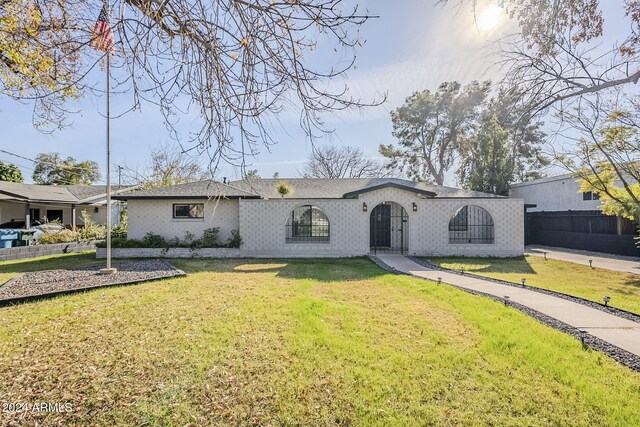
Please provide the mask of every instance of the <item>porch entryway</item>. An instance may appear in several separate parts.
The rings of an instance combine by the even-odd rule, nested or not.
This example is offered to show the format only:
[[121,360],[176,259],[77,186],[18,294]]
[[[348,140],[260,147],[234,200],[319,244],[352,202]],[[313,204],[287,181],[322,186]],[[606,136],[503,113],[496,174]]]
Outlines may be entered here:
[[408,251],[408,215],[404,208],[398,203],[389,201],[385,201],[376,206],[372,211],[370,215],[370,249],[371,253],[386,252],[394,252],[404,254]]

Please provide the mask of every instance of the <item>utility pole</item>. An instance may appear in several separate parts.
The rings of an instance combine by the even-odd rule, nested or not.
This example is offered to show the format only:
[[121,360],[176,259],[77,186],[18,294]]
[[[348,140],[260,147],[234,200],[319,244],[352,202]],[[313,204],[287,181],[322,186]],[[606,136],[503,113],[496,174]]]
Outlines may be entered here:
[[120,165],[117,166],[118,172],[118,187],[120,190],[121,186],[121,179],[122,171],[124,168]]

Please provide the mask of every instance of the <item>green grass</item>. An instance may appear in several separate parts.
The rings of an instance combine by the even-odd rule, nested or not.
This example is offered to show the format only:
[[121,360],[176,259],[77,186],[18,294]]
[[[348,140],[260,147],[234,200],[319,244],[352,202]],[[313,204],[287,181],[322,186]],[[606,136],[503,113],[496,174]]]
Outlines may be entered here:
[[[29,414],[22,421],[2,413],[3,424],[122,425],[361,425],[638,425],[640,421],[640,374],[623,367],[598,352],[583,350],[578,341],[499,303],[445,286],[405,276],[390,275],[365,259],[344,260],[175,260],[173,264],[189,273],[188,277],[125,287],[105,289],[0,309],[0,401],[71,402],[74,411],[63,414]],[[76,255],[56,260],[60,267],[76,264]]]
[[522,278],[526,278],[526,284],[567,294],[602,303],[605,295],[611,296],[611,305],[628,311],[640,314],[640,276],[631,274],[596,268],[563,261],[549,259],[545,261],[543,257],[531,256],[511,258],[496,258],[426,257],[425,260],[444,267],[459,270],[462,265],[465,271],[494,278],[520,283]]

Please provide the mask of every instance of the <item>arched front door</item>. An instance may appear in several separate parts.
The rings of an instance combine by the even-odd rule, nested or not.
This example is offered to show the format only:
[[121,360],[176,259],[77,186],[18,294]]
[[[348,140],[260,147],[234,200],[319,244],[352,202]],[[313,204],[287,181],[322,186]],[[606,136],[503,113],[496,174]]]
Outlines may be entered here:
[[381,251],[386,252],[398,252],[404,254],[408,249],[408,216],[404,208],[396,202],[382,202],[373,209],[370,215],[370,242],[371,252],[376,253]]

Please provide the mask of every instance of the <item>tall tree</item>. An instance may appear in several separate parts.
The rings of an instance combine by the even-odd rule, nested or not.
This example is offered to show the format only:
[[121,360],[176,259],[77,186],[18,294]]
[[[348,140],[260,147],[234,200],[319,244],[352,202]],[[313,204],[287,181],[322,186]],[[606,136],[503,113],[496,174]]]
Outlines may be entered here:
[[393,134],[398,140],[398,145],[380,145],[379,152],[389,159],[388,169],[397,170],[413,179],[434,182],[440,185],[444,183],[445,172],[451,168],[462,143],[473,132],[481,107],[487,96],[491,83],[474,81],[463,88],[458,82],[446,82],[441,84],[436,92],[429,91],[417,92],[408,97],[403,105],[391,113],[393,125]]
[[366,156],[360,148],[349,146],[322,145],[320,146],[314,146],[305,166],[302,173],[305,178],[353,178],[376,177],[386,176],[388,173],[379,162]]
[[87,160],[78,162],[76,159],[70,156],[65,159],[61,159],[58,153],[39,153],[35,160],[35,167],[32,176],[33,181],[37,184],[46,185],[67,185],[78,184],[89,185],[96,181],[100,178],[99,168],[96,162]]
[[[505,82],[509,87],[518,87],[527,99],[532,112],[544,111],[549,107],[555,107],[558,111],[566,110],[571,104],[584,98],[605,95],[618,88],[622,88],[637,84],[640,79],[640,0],[623,0],[618,8],[609,8],[609,16],[602,10],[600,0],[510,0],[504,14],[516,20],[520,28],[520,34],[501,43],[502,62],[505,72]],[[450,3],[456,6],[465,2],[475,10],[480,3],[476,0],[440,0],[439,3]],[[619,19],[615,26],[604,26],[606,18]]]
[[[117,0],[111,2],[110,22],[115,35],[116,45],[111,60],[113,86],[130,97],[132,110],[147,104],[158,106],[171,136],[177,140],[180,136],[174,125],[178,114],[194,116],[193,111],[186,111],[184,99],[197,114],[190,140],[192,146],[211,150],[214,164],[221,159],[241,165],[244,155],[256,153],[261,145],[276,143],[271,136],[271,120],[287,106],[299,114],[301,127],[311,137],[324,129],[320,114],[327,111],[378,104],[353,97],[343,86],[327,84],[351,70],[355,65],[356,51],[362,43],[358,31],[370,16],[354,3],[341,0],[252,1],[238,0]],[[6,0],[0,3],[0,93],[13,98],[36,100],[36,122],[46,128],[63,126],[70,111],[67,100],[98,92],[92,71],[105,56],[89,47],[94,25],[103,5],[103,0]],[[328,62],[326,68],[310,58],[323,54]]]
[[469,155],[470,160],[469,171],[465,186],[473,190],[502,195],[508,195],[510,184],[514,175],[514,164],[511,147],[509,143],[509,132],[500,125],[496,115],[483,120],[479,131]]
[[[482,108],[479,133],[487,133],[491,128],[498,126],[505,131],[509,162],[512,173],[508,178],[508,183],[524,181],[544,177],[543,169],[550,164],[550,159],[543,154],[542,149],[546,139],[546,135],[541,129],[543,123],[533,118],[527,113],[528,107],[521,103],[522,96],[518,91],[501,89]],[[468,139],[461,146],[460,154],[461,163],[457,173],[460,183],[467,183],[472,165],[482,160],[475,157],[480,147],[476,146],[481,140],[478,134],[474,137]],[[496,123],[494,127],[493,123],[494,119]]]
[[22,183],[24,180],[21,170],[14,164],[1,162],[0,160],[0,181],[6,181],[11,182]]

